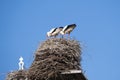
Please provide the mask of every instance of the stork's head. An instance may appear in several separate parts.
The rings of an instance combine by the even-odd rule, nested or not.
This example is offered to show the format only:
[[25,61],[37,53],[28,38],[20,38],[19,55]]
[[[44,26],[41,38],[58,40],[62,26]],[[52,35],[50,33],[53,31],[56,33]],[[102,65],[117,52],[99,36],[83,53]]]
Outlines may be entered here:
[[51,37],[53,35],[49,32],[47,32],[47,37]]

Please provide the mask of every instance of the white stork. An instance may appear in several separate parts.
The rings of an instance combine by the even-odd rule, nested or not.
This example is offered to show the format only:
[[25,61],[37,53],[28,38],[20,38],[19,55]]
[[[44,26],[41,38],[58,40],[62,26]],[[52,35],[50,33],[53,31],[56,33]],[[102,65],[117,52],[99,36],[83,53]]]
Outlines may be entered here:
[[70,37],[70,34],[76,26],[76,24],[69,24],[71,25],[66,25],[62,30],[60,33],[62,35],[68,34]]
[[54,36],[55,37],[62,31],[63,27],[59,27],[57,28],[53,28],[48,32],[47,33],[47,37],[53,37]]

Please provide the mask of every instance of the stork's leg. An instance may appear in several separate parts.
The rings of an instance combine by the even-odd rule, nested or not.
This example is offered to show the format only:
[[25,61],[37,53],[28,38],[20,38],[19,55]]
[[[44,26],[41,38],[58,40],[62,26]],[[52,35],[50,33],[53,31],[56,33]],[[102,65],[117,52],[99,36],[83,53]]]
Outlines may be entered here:
[[63,34],[62,36],[61,34],[62,38],[64,38]]
[[63,35],[61,34],[59,34],[60,38],[63,38]]
[[70,33],[68,33],[68,39],[70,39]]
[[57,33],[54,37],[55,39],[57,37]]

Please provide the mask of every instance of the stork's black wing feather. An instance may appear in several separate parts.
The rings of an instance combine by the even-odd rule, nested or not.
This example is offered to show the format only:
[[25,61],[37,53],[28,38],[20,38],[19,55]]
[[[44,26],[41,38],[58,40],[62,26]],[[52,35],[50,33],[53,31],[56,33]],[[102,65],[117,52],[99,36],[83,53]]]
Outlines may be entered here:
[[76,24],[72,24],[68,25],[66,29],[65,28],[65,32],[68,28],[72,27],[75,28],[76,26]]
[[58,28],[62,28],[64,27],[60,27]]
[[54,33],[55,32],[57,28],[56,28],[51,32]]

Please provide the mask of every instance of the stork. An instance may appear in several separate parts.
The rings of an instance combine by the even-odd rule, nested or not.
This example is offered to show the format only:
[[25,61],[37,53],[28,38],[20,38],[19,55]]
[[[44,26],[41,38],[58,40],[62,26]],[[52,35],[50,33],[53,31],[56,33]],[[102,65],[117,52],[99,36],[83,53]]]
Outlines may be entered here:
[[56,28],[52,28],[48,33],[47,31],[47,37],[52,37],[52,33],[56,30]]
[[48,32],[47,33],[47,37],[53,37],[54,36],[55,37],[62,31],[63,27],[59,27],[57,28],[53,28]]
[[70,37],[70,34],[76,26],[76,24],[69,24],[71,25],[66,25],[62,30],[60,33],[62,35],[68,34]]

